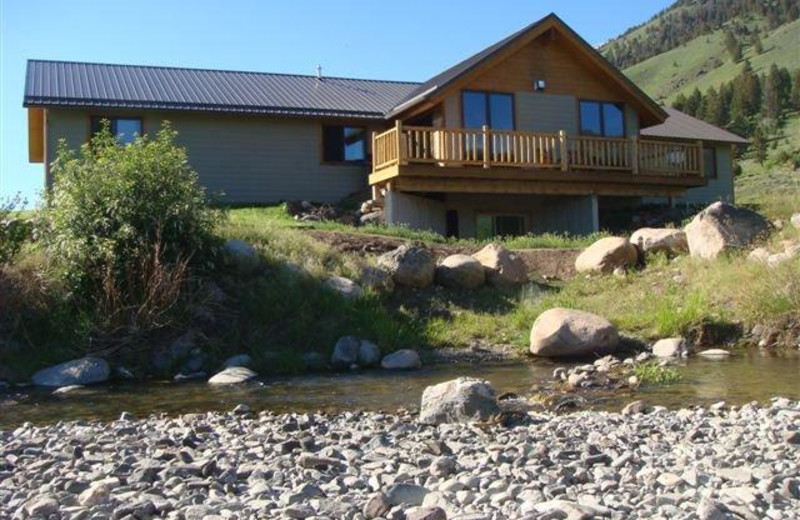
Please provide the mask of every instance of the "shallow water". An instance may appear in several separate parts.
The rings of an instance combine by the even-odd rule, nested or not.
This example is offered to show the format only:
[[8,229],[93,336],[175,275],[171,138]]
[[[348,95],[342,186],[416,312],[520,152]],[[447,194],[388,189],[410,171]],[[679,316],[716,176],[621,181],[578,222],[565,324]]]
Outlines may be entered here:
[[[0,428],[11,428],[24,422],[45,423],[63,420],[115,419],[125,410],[139,417],[162,413],[171,414],[228,410],[240,403],[246,403],[254,410],[269,410],[280,412],[363,410],[391,410],[416,407],[426,386],[461,376],[475,376],[490,380],[500,393],[513,392],[523,395],[529,394],[532,386],[548,382],[555,367],[561,365],[543,360],[534,362],[496,365],[464,364],[432,366],[413,372],[368,371],[335,375],[318,375],[267,379],[241,387],[214,388],[202,382],[171,383],[163,382],[112,384],[76,391],[60,397],[42,389],[30,388],[0,391]],[[726,360],[691,359],[678,368],[683,376],[680,383],[664,386],[642,387],[636,393],[625,391],[612,394],[588,396],[590,408],[617,410],[625,403],[635,398],[673,408],[697,404],[707,404],[722,400],[738,404],[755,400],[762,401],[778,395],[800,400],[800,352],[771,353],[745,350]]]

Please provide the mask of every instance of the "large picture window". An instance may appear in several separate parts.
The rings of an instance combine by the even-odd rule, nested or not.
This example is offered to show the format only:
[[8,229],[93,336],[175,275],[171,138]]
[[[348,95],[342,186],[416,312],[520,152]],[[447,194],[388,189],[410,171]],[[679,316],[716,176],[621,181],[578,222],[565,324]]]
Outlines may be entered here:
[[474,91],[463,91],[462,96],[463,126],[468,129],[480,128],[485,125],[491,128],[501,130],[514,130],[514,99],[512,94]]
[[367,158],[366,137],[367,133],[366,128],[360,127],[333,125],[325,125],[323,128],[323,161],[328,162],[364,162]]
[[93,136],[101,130],[104,121],[108,121],[111,133],[116,136],[119,142],[125,144],[132,143],[136,137],[142,135],[142,119],[137,117],[119,117],[93,116],[91,119],[91,134]]
[[616,103],[593,101],[580,101],[580,131],[582,135],[612,137],[624,137],[625,133],[624,112],[624,105]]

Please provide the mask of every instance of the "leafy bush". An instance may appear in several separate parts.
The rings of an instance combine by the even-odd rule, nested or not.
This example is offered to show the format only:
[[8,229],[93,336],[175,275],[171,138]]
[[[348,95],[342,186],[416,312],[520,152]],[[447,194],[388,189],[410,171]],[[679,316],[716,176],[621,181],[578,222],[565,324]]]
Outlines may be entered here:
[[77,153],[61,142],[52,169],[55,184],[47,197],[44,213],[46,247],[51,258],[55,260],[69,286],[81,296],[90,297],[109,283],[124,290],[131,290],[132,270],[138,265],[147,264],[154,251],[158,251],[158,264],[174,265],[189,261],[192,266],[202,266],[212,258],[213,228],[219,214],[208,207],[204,191],[197,183],[197,175],[188,164],[185,150],[174,144],[175,133],[166,123],[154,138],[138,137],[133,144],[124,145],[112,136],[107,126]]
[[25,242],[30,236],[30,232],[31,228],[30,223],[18,218],[13,218],[14,215],[24,203],[19,195],[0,202],[0,264],[11,262],[17,255]]
[[662,385],[672,384],[680,381],[682,377],[678,370],[668,366],[664,366],[654,361],[644,363],[634,366],[634,373],[641,382]]

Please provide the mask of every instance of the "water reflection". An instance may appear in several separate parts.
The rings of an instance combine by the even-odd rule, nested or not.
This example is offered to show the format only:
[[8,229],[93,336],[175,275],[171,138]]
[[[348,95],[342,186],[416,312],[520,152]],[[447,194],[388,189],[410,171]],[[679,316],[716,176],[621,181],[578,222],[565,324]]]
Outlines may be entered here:
[[[255,410],[291,411],[388,410],[417,406],[425,386],[464,375],[489,379],[500,392],[529,393],[532,386],[548,381],[556,364],[545,361],[504,365],[445,365],[425,368],[416,372],[396,373],[373,371],[332,375],[266,379],[258,383],[241,387],[218,388],[199,382],[176,383],[117,384],[80,390],[62,397],[37,389],[0,393],[0,428],[9,428],[26,421],[38,423],[80,419],[114,419],[124,410],[141,417],[159,413],[174,414],[229,409],[239,403],[247,403]],[[796,352],[766,355],[757,351],[741,352],[727,360],[708,360],[693,358],[680,368],[684,379],[678,384],[660,387],[642,388],[636,395],[651,403],[674,407],[696,404],[706,404],[720,400],[736,403],[767,399],[777,395],[800,399],[800,355]],[[633,397],[628,392],[593,402],[595,408],[617,409]]]

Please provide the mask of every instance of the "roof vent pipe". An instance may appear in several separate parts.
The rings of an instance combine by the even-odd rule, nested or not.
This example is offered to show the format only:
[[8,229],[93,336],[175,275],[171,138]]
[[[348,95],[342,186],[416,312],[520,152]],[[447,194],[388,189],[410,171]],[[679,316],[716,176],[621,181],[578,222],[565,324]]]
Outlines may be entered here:
[[317,75],[317,79],[320,80],[322,79],[322,67],[321,65],[317,65],[316,70]]

